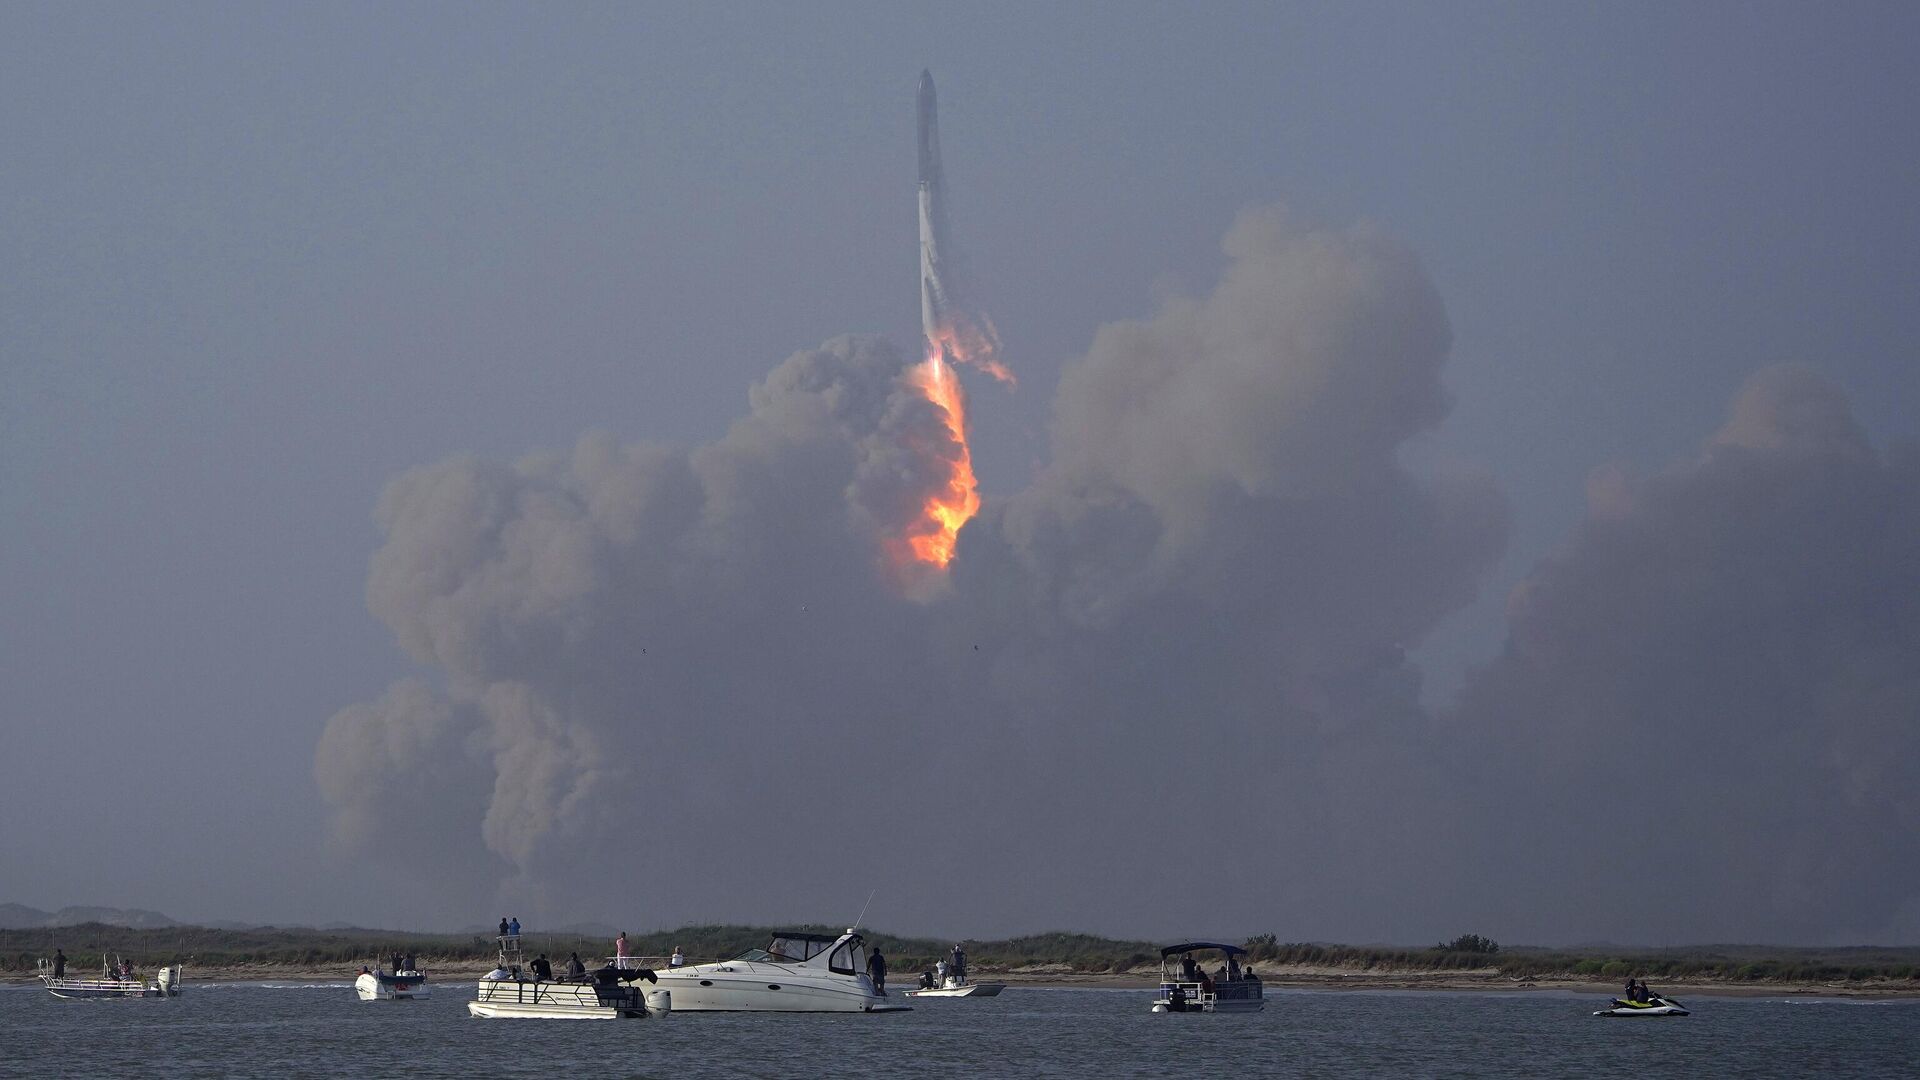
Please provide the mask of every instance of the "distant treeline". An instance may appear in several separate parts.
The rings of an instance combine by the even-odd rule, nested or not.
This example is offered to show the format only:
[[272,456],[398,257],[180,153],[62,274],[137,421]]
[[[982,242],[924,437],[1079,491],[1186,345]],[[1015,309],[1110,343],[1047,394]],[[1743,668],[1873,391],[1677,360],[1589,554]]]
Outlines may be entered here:
[[[1510,979],[1562,976],[1774,983],[1904,980],[1920,979],[1920,948],[1712,946],[1659,949],[1580,949],[1503,948],[1489,939],[1470,934],[1428,949],[1282,942],[1267,933],[1244,943],[1255,966],[1269,970],[1308,967],[1388,974],[1493,970]],[[235,931],[180,927],[138,930],[92,923],[58,928],[0,929],[0,972],[18,975],[34,971],[38,959],[63,949],[71,965],[84,970],[110,951],[142,966],[176,962],[211,968],[279,965],[351,969],[403,951],[414,953],[423,967],[479,965],[493,960],[498,946],[492,937],[355,929],[262,928]],[[1003,971],[1039,966],[1080,974],[1147,974],[1157,970],[1160,944],[1067,933],[1050,933],[1003,940],[967,940],[965,945],[971,965],[980,970]],[[677,946],[694,962],[729,957],[767,943],[773,928],[708,924],[649,934],[629,934],[630,951],[637,956],[665,956]],[[897,972],[922,970],[946,956],[955,942],[868,932]],[[523,928],[524,949],[560,959],[575,951],[592,967],[614,952],[610,938],[544,933],[531,926]],[[781,929],[822,934],[839,933],[841,926],[793,925]]]

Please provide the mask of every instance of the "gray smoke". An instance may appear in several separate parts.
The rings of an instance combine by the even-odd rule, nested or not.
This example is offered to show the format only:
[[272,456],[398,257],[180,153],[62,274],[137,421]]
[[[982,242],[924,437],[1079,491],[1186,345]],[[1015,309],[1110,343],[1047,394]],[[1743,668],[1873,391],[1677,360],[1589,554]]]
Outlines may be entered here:
[[[383,495],[368,603],[438,686],[410,683],[330,720],[315,765],[341,850],[357,858],[456,858],[505,873],[499,900],[530,918],[609,918],[646,926],[694,920],[850,918],[874,888],[876,923],[984,934],[1066,925],[1135,934],[1272,930],[1290,938],[1422,941],[1471,929],[1508,938],[1818,936],[1914,916],[1913,802],[1916,490],[1912,455],[1887,459],[1862,437],[1838,393],[1801,373],[1763,375],[1701,457],[1646,481],[1599,473],[1582,529],[1515,591],[1511,644],[1444,716],[1423,711],[1408,649],[1474,594],[1507,534],[1505,502],[1485,476],[1422,476],[1399,461],[1402,446],[1446,417],[1447,318],[1417,259],[1376,226],[1316,231],[1273,209],[1248,212],[1226,236],[1224,277],[1208,295],[1169,300],[1151,318],[1103,327],[1057,391],[1051,460],[1027,488],[989,504],[963,531],[945,589],[906,596],[883,551],[956,450],[937,413],[900,381],[907,360],[883,340],[846,337],[790,358],[751,390],[748,412],[719,441],[689,449],[623,444],[604,433],[512,465],[460,457],[398,477]],[[1205,897],[1205,928],[1181,912],[1184,897]],[[379,829],[383,814],[405,812],[405,832]]]
[[[949,588],[930,603],[904,597],[885,569],[883,538],[918,508],[953,447],[936,412],[900,385],[903,357],[878,339],[842,339],[790,358],[751,391],[749,413],[718,442],[688,450],[622,445],[605,434],[513,465],[463,458],[409,472],[383,494],[368,602],[413,659],[441,673],[440,695],[410,685],[329,722],[315,767],[343,844],[363,855],[398,845],[366,824],[356,798],[404,779],[422,786],[408,810],[446,836],[476,840],[514,871],[505,896],[527,910],[583,903],[558,883],[591,872],[656,918],[837,917],[876,886],[921,920],[990,929],[1076,922],[1089,905],[1112,927],[1165,918],[1153,889],[1114,896],[1113,876],[1149,873],[1156,846],[1203,834],[1206,851],[1235,867],[1225,923],[1262,926],[1271,916],[1275,865],[1311,856],[1349,870],[1365,857],[1341,852],[1377,816],[1327,770],[1392,770],[1431,734],[1416,706],[1418,679],[1402,650],[1465,599],[1504,538],[1504,507],[1488,482],[1429,484],[1395,463],[1395,447],[1445,416],[1440,374],[1451,338],[1440,301],[1413,256],[1374,227],[1316,233],[1272,210],[1248,214],[1227,236],[1228,271],[1212,295],[1174,301],[1149,320],[1104,328],[1058,394],[1054,464],[1028,489],[990,508],[964,530]],[[1326,929],[1361,924],[1333,911],[1365,911],[1326,886]],[[1234,829],[1193,829],[1220,806],[1234,806]],[[455,750],[486,777],[434,767]],[[487,798],[436,798],[438,782]]]
[[1920,934],[1920,929],[1920,514],[1920,462],[1910,450],[1884,457],[1864,436],[1840,391],[1804,369],[1774,368],[1757,374],[1734,402],[1731,417],[1697,457],[1644,480],[1604,468],[1589,483],[1589,514],[1572,538],[1512,592],[1508,650],[1467,688],[1458,719],[1489,751],[1488,783],[1499,783],[1505,806],[1475,830],[1492,840],[1487,899],[1520,934],[1583,932],[1622,941],[1883,940]]

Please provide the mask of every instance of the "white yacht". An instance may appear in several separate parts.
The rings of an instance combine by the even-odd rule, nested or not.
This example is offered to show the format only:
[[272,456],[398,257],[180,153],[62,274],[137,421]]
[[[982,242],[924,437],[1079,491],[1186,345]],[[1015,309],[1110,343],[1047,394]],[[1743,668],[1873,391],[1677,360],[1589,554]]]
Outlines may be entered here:
[[621,969],[609,966],[576,978],[547,979],[535,975],[523,965],[518,936],[502,938],[498,964],[494,970],[479,980],[476,999],[467,1004],[471,1016],[493,1018],[610,1019],[666,1016],[671,1011],[671,995],[664,989],[642,989],[636,980],[654,981],[654,973],[641,968]]
[[875,988],[866,973],[867,948],[857,927],[837,936],[784,931],[775,932],[766,948],[749,950],[734,959],[658,971],[659,988],[671,991],[673,1008],[678,1011],[862,1012],[904,1011],[912,1007]]

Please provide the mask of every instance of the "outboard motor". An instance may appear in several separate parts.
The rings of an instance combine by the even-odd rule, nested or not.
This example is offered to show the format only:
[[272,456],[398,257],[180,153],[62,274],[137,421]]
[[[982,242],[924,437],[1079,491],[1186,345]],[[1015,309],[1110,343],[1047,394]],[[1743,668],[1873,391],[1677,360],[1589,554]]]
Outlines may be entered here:
[[159,971],[157,977],[157,986],[162,996],[175,996],[179,993],[175,985],[179,968],[175,966],[163,966]]
[[671,990],[653,989],[644,992],[644,1000],[649,1015],[660,1017],[664,1017],[671,1012]]

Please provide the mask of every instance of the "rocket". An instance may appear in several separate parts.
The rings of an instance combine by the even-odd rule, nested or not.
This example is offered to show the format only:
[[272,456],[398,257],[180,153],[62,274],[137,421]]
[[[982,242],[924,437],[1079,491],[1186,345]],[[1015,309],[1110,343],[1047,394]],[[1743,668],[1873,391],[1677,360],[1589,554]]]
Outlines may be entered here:
[[923,333],[929,344],[942,340],[941,327],[950,321],[949,307],[952,301],[943,277],[945,270],[940,251],[948,246],[943,177],[940,156],[935,89],[930,72],[923,69],[917,92],[919,189],[918,196]]

